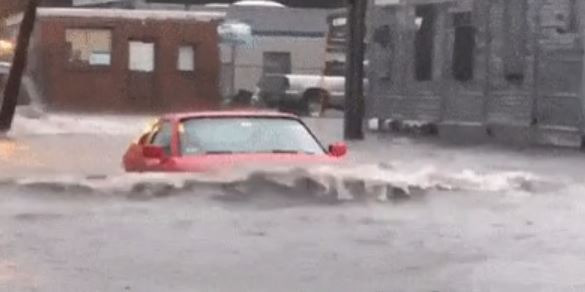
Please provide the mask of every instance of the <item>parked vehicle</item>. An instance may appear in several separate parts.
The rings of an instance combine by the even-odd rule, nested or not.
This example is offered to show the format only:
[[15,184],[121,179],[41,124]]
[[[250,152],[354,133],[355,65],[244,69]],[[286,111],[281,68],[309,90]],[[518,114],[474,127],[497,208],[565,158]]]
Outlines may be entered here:
[[[18,99],[18,105],[27,105],[31,104],[31,95],[32,95],[30,83],[27,74],[23,78],[20,89]],[[7,83],[10,72],[11,67],[11,63],[5,62],[0,61],[0,102],[2,99],[3,93]]]
[[131,172],[203,172],[229,168],[239,165],[257,165],[262,163],[279,165],[325,163],[332,163],[340,161],[347,151],[346,144],[340,143],[331,145],[326,150],[306,125],[296,116],[282,113],[270,112],[221,111],[165,115],[152,124],[135,142],[131,144],[123,158],[123,164],[126,171]]
[[[297,114],[313,116],[319,116],[327,109],[343,109],[345,104],[345,74],[347,47],[347,11],[342,8],[327,16],[328,30],[326,40],[324,67],[322,74],[296,74],[266,75],[261,78],[256,89],[253,100],[272,108],[277,108],[282,111],[291,111]],[[364,66],[368,67],[368,61],[364,61]],[[368,89],[366,83],[363,89]]]
[[253,100],[257,101],[271,108],[277,108],[282,111],[293,111],[298,114],[313,116],[318,116],[327,108],[343,109],[344,103],[344,96],[345,78],[336,76],[302,75],[288,74],[286,75],[267,75],[262,78],[259,83],[254,94]]
[[14,43],[10,41],[2,39],[0,39],[0,63],[7,62],[11,61],[13,57],[14,53],[15,47]]
[[[0,61],[0,98],[3,93],[4,88],[5,88],[8,77],[10,73],[11,64],[7,62],[4,62]],[[0,99],[1,101],[1,97]]]
[[[275,108],[287,112],[292,112],[299,115],[316,116],[320,116],[326,109],[334,109],[343,110],[345,105],[345,77],[341,76],[303,75],[288,74],[286,75],[269,75],[265,76],[260,80],[252,98],[255,103],[259,103],[270,108]],[[364,79],[364,88],[367,92],[368,81]]]
[[7,62],[0,62],[0,75],[5,76],[7,76],[8,75],[10,70],[11,64]]

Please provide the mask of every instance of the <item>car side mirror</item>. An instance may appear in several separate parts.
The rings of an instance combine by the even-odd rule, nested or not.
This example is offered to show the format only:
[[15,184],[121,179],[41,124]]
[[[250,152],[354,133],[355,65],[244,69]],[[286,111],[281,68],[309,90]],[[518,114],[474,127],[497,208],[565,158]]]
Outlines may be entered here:
[[342,157],[346,155],[348,150],[347,147],[348,146],[344,143],[336,143],[329,146],[329,155],[333,156],[334,157]]
[[162,147],[151,145],[147,145],[143,147],[143,156],[146,158],[153,159],[157,159],[161,160],[165,158],[166,156],[165,152],[164,151]]

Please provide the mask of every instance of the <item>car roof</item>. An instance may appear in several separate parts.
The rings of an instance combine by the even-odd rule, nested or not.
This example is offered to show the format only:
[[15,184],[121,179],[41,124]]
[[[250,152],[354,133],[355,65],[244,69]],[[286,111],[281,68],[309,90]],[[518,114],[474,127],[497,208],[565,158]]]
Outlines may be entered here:
[[224,110],[220,111],[204,111],[198,112],[176,113],[172,113],[166,114],[161,117],[162,119],[171,120],[181,120],[195,118],[206,118],[229,117],[234,117],[267,118],[280,118],[299,119],[299,117],[295,115],[291,114],[274,111],[233,110]]

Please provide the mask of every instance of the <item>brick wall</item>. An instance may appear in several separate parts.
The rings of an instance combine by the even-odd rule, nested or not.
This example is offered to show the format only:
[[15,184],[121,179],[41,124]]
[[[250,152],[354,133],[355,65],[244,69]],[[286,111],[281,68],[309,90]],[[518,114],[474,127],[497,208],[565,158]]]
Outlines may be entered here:
[[[44,93],[46,100],[51,107],[59,109],[90,111],[121,111],[184,110],[217,105],[219,101],[218,83],[219,73],[219,57],[215,23],[172,20],[148,20],[85,18],[42,18],[38,24],[36,45],[32,53],[39,56],[36,62],[37,80]],[[104,68],[74,68],[68,65],[65,47],[65,32],[67,28],[107,28],[112,30],[112,48],[111,65]],[[150,105],[144,106],[144,102],[131,100],[129,96],[128,40],[144,40],[156,42],[155,70],[153,74],[153,99]],[[192,44],[196,45],[195,68],[194,74],[181,72],[176,69],[177,63],[178,49],[181,44]]]

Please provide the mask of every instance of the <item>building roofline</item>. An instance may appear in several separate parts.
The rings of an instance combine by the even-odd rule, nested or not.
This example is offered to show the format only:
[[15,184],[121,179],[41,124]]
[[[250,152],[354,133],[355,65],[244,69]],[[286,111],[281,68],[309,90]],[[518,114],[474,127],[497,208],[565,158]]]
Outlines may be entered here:
[[171,10],[137,10],[115,9],[101,9],[79,8],[39,8],[37,11],[39,18],[108,18],[121,19],[144,20],[184,20],[207,21],[211,21],[224,19],[226,15],[226,12],[216,11],[193,11]]

